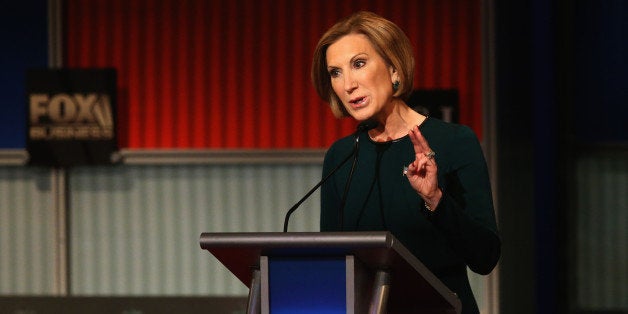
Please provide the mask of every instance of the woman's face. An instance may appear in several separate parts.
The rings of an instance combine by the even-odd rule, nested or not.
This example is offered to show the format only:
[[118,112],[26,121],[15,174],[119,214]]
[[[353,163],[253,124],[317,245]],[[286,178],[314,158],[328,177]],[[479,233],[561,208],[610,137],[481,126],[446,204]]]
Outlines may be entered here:
[[332,88],[350,115],[359,122],[375,117],[381,113],[383,108],[392,102],[392,84],[398,76],[391,66],[387,65],[383,58],[378,54],[367,37],[362,34],[349,34],[339,39],[328,47],[326,54],[327,69],[330,75]]

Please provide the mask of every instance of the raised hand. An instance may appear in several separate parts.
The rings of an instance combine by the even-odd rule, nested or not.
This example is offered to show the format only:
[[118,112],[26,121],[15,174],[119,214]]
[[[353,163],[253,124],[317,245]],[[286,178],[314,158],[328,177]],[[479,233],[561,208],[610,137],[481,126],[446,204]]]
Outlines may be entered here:
[[409,164],[407,168],[404,172],[414,190],[421,196],[426,203],[426,207],[430,210],[435,210],[442,196],[442,191],[439,189],[437,175],[438,169],[434,158],[435,152],[431,150],[429,144],[420,131],[418,125],[409,131],[409,136],[413,144],[415,155],[415,160]]

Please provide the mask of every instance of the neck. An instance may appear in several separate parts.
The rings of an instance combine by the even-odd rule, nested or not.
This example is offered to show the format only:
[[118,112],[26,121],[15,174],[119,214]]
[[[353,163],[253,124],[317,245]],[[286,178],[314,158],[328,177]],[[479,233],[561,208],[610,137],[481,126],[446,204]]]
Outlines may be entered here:
[[389,110],[381,112],[376,119],[379,123],[377,127],[369,131],[369,135],[375,142],[382,142],[394,140],[401,138],[407,135],[409,130],[415,126],[421,124],[426,118],[426,117],[413,110],[401,100],[395,100]]

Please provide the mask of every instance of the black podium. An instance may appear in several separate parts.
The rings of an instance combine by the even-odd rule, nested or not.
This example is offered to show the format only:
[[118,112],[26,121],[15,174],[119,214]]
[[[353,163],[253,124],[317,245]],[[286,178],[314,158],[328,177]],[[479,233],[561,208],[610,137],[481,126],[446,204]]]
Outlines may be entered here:
[[200,238],[200,247],[209,251],[241,281],[250,288],[247,313],[357,313],[461,313],[461,301],[389,232],[365,232],[295,233],[203,233]]

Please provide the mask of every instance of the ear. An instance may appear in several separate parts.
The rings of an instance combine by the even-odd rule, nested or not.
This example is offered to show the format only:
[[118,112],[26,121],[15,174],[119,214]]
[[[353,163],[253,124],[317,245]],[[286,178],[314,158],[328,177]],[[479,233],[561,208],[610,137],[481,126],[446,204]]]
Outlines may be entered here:
[[399,75],[397,70],[392,66],[390,66],[389,69],[389,71],[391,79],[391,83],[393,83],[397,81],[399,81]]

